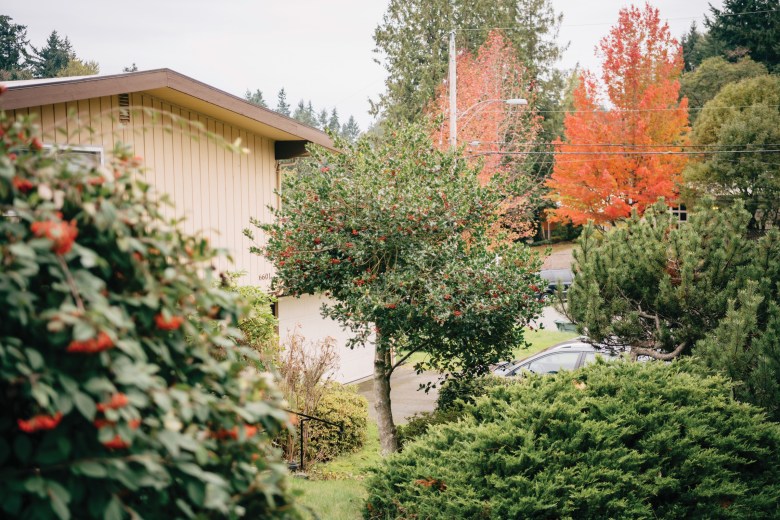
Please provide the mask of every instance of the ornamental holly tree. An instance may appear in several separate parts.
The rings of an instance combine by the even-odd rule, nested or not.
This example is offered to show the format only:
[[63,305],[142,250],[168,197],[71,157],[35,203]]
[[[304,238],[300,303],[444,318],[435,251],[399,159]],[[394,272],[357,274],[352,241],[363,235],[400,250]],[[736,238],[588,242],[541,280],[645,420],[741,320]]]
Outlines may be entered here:
[[356,333],[349,346],[360,346],[373,338],[376,349],[374,378],[380,439],[384,453],[397,451],[397,439],[390,404],[390,374],[411,352],[426,352],[432,365],[443,370],[479,371],[508,355],[523,339],[523,325],[540,311],[538,264],[524,245],[509,243],[492,249],[485,233],[494,221],[502,193],[492,183],[481,188],[474,169],[454,153],[437,151],[421,127],[390,131],[382,142],[362,139],[352,146],[340,141],[341,154],[313,148],[312,152],[322,168],[306,175],[286,175],[281,192],[281,209],[274,210],[275,223],[262,226],[268,242],[253,251],[266,254],[277,268],[276,287],[291,296],[322,293],[331,298],[323,312]]
[[679,146],[686,144],[688,130],[687,99],[679,100],[679,78],[683,65],[679,44],[672,38],[667,24],[661,24],[658,10],[647,4],[643,10],[633,7],[621,9],[618,23],[599,44],[603,58],[603,82],[606,98],[602,95],[597,78],[591,73],[583,74],[574,93],[574,110],[565,117],[565,140],[557,143],[557,155],[553,173],[547,184],[551,191],[549,198],[559,206],[552,213],[555,220],[582,224],[593,219],[597,224],[608,223],[630,216],[633,207],[641,213],[661,197],[673,203],[686,159]]
[[3,303],[0,331],[0,516],[19,518],[186,518],[286,517],[294,514],[283,478],[286,470],[268,439],[289,425],[273,384],[248,363],[258,357],[252,349],[238,345],[236,323],[245,309],[235,294],[215,287],[209,264],[216,254],[203,239],[185,235],[174,225],[162,221],[155,193],[142,181],[142,163],[118,146],[107,166],[94,166],[42,146],[31,125],[0,116],[0,299]]

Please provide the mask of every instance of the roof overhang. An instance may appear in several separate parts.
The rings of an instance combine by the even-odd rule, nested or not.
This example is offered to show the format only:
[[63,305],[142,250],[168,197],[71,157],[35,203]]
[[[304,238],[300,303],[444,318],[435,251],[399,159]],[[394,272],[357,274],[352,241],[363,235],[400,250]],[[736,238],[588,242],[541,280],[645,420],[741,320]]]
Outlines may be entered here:
[[229,123],[274,140],[278,159],[295,157],[305,152],[305,144],[312,143],[335,151],[332,140],[326,133],[285,116],[250,103],[243,99],[168,69],[155,70],[100,76],[89,76],[6,82],[8,89],[0,98],[0,109],[9,110],[130,93],[144,92],[171,103]]

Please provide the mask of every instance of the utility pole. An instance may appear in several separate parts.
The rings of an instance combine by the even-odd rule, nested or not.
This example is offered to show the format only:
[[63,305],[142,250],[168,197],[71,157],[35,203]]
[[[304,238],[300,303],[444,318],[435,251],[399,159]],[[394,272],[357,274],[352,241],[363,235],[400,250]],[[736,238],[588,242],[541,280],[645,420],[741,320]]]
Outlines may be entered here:
[[450,144],[451,149],[455,149],[457,145],[457,91],[456,48],[455,29],[453,28],[450,33],[449,44],[449,98],[450,116],[449,120],[450,124],[449,132]]

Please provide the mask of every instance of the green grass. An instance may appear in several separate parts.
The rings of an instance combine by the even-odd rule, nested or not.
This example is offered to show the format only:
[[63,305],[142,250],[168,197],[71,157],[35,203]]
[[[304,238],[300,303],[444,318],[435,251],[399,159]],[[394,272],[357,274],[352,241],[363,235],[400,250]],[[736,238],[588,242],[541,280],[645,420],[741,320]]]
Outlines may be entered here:
[[311,472],[314,478],[337,479],[343,479],[354,478],[361,479],[366,475],[368,468],[372,467],[378,464],[382,459],[377,425],[374,421],[370,420],[368,422],[366,443],[360,451],[350,454],[344,455],[326,463],[318,464],[312,467]]
[[360,451],[345,455],[329,462],[313,466],[309,472],[310,480],[293,479],[293,490],[301,493],[298,499],[306,511],[313,511],[305,518],[319,518],[331,520],[362,519],[361,513],[367,494],[363,482],[369,468],[378,464],[381,459],[377,425],[369,420],[366,443]]
[[303,493],[298,499],[304,514],[305,519],[351,520],[362,518],[362,511],[367,494],[362,482],[354,480],[307,480],[296,478],[293,482],[293,490]]
[[535,330],[526,330],[526,339],[530,345],[528,348],[518,347],[513,350],[513,359],[524,359],[539,352],[557,344],[574,338],[579,335],[575,332],[563,332],[541,329]]
[[[561,332],[552,330],[538,329],[534,330],[526,329],[525,336],[530,346],[529,348],[517,347],[512,351],[512,359],[523,359],[528,357],[552,346],[558,343],[572,339],[579,335],[574,332]],[[406,362],[407,365],[413,366],[417,363],[423,363],[424,366],[427,361],[428,355],[422,352],[415,352]]]

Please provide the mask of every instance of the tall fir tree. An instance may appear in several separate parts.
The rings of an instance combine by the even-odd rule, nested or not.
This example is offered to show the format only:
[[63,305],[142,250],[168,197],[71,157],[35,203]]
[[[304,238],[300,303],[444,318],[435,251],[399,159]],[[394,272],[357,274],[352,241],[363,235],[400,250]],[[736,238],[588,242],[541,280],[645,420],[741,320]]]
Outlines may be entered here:
[[300,100],[296,107],[295,111],[293,112],[292,117],[298,121],[309,126],[316,127],[317,125],[317,121],[312,112],[312,105],[310,101],[307,106],[304,100]]
[[381,23],[374,32],[375,50],[387,71],[386,91],[373,106],[373,112],[382,114],[391,121],[414,121],[421,115],[447,74],[448,62],[448,36],[451,30],[456,30],[459,48],[474,52],[483,44],[492,28],[511,27],[507,35],[517,52],[517,57],[529,70],[541,90],[546,81],[554,77],[554,66],[564,48],[556,39],[562,16],[556,13],[550,0],[488,0],[477,2],[469,0],[391,0]]
[[328,123],[327,129],[335,134],[339,134],[341,127],[337,110],[335,106],[331,111]]
[[286,92],[283,87],[278,93],[277,98],[277,105],[275,111],[283,115],[287,116],[291,116],[290,107],[289,103],[287,101],[287,97]]
[[267,103],[264,98],[262,91],[257,89],[253,92],[247,89],[244,98],[249,102],[263,108],[267,108],[268,107]]
[[754,60],[764,64],[771,71],[776,72],[780,66],[780,21],[780,0],[724,0],[723,5],[720,9],[710,5],[710,16],[706,16],[705,23],[711,36],[720,42],[727,52],[741,56],[745,51]]
[[66,68],[71,60],[77,58],[67,37],[60,37],[56,31],[52,31],[47,40],[45,45],[41,50],[36,52],[32,60],[33,66],[33,73],[36,78],[48,78],[57,77],[60,72]]
[[17,79],[23,79],[30,76],[29,67],[29,41],[27,38],[27,27],[23,25],[13,23],[12,18],[5,15],[0,15],[0,79],[10,80]]
[[348,121],[342,126],[341,135],[347,142],[354,143],[360,135],[360,129],[354,117],[355,116],[350,115]]
[[318,118],[318,126],[321,130],[325,130],[327,128],[328,124],[328,112],[326,109],[322,109],[319,113]]

